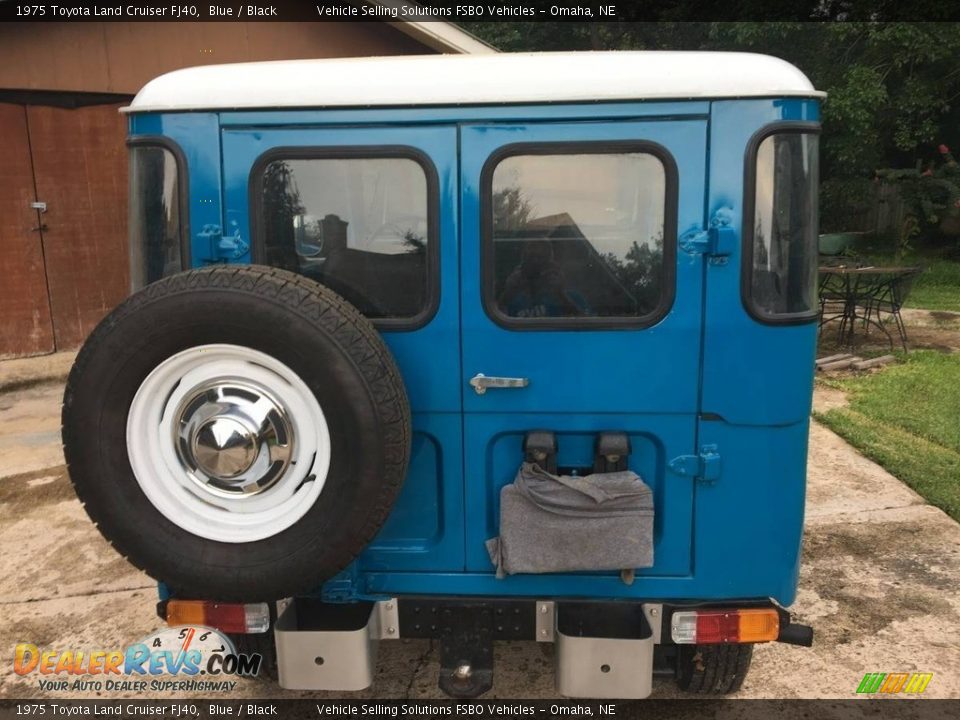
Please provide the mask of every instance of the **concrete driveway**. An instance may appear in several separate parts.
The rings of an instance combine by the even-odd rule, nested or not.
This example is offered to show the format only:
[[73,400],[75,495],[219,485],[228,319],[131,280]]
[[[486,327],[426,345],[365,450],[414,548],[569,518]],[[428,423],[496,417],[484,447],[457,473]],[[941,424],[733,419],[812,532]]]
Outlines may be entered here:
[[[805,546],[799,596],[793,608],[800,621],[816,627],[816,644],[811,650],[773,643],[757,646],[750,674],[739,698],[850,698],[866,672],[934,672],[925,697],[960,698],[960,526],[823,427],[813,423],[811,434]],[[63,368],[69,366],[69,355],[41,360],[47,380],[37,384],[28,362],[0,363],[0,654],[9,659],[0,666],[0,698],[44,697],[34,676],[27,680],[14,675],[10,660],[17,641],[59,649],[120,647],[157,628],[155,584],[120,558],[99,535],[73,494],[59,450],[59,413]],[[436,687],[439,654],[428,641],[381,642],[376,685],[356,698],[442,698]],[[498,644],[495,686],[489,697],[554,698],[552,645],[532,643]],[[301,697],[307,694],[283,691],[263,680],[241,682],[234,697]],[[678,697],[671,680],[655,680],[654,698]],[[820,396],[818,402],[838,401],[835,397]]]

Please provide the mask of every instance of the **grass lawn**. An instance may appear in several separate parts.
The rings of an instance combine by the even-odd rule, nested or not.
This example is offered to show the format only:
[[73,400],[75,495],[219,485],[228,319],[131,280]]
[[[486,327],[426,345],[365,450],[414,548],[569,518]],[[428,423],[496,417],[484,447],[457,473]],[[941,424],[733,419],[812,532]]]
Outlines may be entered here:
[[816,418],[851,444],[907,484],[930,502],[960,522],[960,355],[918,350],[902,357],[902,364],[891,366],[878,373],[843,379],[818,380],[848,393],[849,406],[815,414]]
[[936,310],[960,311],[960,262],[943,259],[925,261],[921,258],[920,263],[926,265],[926,270],[917,280],[905,304],[908,307]]

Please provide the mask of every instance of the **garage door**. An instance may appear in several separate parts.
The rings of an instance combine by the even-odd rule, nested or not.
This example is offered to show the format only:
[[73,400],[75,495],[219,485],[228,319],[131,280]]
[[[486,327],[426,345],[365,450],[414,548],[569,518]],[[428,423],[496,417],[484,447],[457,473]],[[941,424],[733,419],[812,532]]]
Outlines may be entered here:
[[[115,104],[70,109],[44,106],[0,104],[0,157],[5,158],[0,175],[0,262],[4,280],[0,294],[4,318],[0,332],[0,357],[21,356],[77,348],[99,320],[126,295],[128,286],[127,242],[126,237],[127,194],[126,125]],[[33,203],[45,203],[45,213],[32,209]]]
[[34,185],[25,107],[20,105],[0,104],[0,230],[0,305],[2,316],[0,323],[0,358],[40,354],[54,351],[54,340],[44,265],[42,239],[38,229],[38,213],[30,206],[35,200]]

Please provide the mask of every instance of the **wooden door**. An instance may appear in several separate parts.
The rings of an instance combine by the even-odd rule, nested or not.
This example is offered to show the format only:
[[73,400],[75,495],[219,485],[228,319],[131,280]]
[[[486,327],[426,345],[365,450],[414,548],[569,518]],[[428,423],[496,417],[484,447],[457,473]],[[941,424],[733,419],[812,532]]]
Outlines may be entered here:
[[54,337],[44,265],[42,238],[38,228],[40,220],[37,211],[30,206],[36,201],[26,111],[23,105],[0,104],[0,359],[48,353],[54,351]]
[[80,345],[99,320],[127,295],[129,286],[127,243],[127,184],[126,121],[118,112],[119,104],[71,109],[28,105],[27,112],[37,197],[47,204],[42,237],[56,348],[60,350],[75,348]]

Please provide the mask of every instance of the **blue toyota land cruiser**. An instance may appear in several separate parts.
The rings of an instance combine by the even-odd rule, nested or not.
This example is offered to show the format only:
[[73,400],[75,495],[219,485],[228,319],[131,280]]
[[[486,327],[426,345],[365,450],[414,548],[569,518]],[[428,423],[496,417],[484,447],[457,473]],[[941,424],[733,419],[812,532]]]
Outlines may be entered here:
[[214,66],[177,71],[150,82],[129,106],[131,296],[97,327],[76,359],[64,400],[63,435],[71,477],[87,511],[116,549],[160,582],[159,613],[172,625],[206,625],[232,634],[238,647],[262,652],[284,688],[354,690],[371,685],[377,640],[440,638],[440,687],[452,696],[475,697],[492,687],[494,640],[555,642],[558,692],[573,697],[646,697],[655,670],[673,673],[682,689],[700,693],[735,692],[745,677],[755,642],[811,643],[812,629],[790,621],[800,561],[808,425],[816,338],[817,155],[820,94],[795,67],[772,57],[729,53],[622,52],[292,61]]

